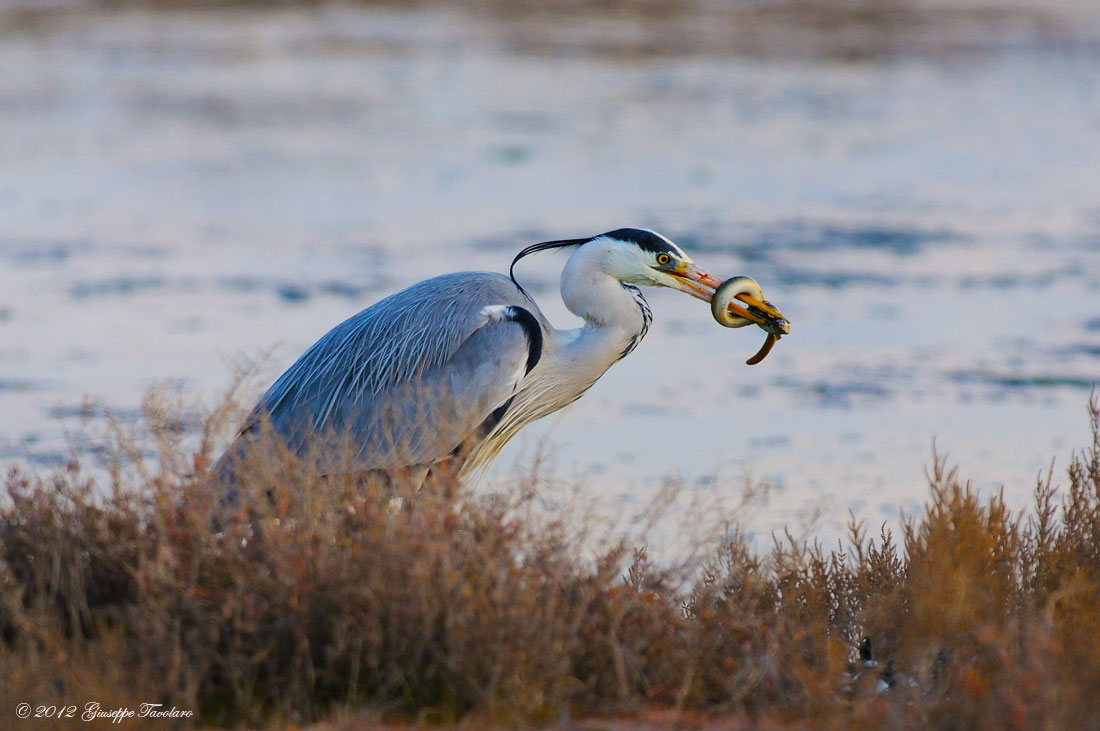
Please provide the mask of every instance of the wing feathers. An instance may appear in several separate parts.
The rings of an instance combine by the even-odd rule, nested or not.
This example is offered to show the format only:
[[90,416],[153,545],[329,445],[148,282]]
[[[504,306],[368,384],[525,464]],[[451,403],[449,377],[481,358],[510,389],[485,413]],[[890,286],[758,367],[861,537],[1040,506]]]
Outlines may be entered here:
[[343,322],[319,340],[275,382],[257,406],[256,413],[269,412],[274,429],[292,446],[301,449],[310,434],[320,431],[342,432],[361,446],[360,460],[364,469],[384,469],[441,460],[514,396],[519,381],[537,364],[543,346],[541,319],[523,306],[529,303],[507,276],[483,273],[459,273],[427,280],[383,300]]

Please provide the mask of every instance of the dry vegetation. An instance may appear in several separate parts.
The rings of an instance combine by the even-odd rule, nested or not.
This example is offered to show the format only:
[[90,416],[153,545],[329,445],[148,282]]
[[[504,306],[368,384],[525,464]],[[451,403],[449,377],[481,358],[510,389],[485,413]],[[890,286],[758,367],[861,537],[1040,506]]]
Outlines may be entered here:
[[535,726],[568,719],[678,711],[680,720],[729,726],[848,728],[870,723],[893,728],[1098,728],[1100,718],[1100,415],[1091,401],[1092,445],[1072,460],[1065,489],[1040,480],[1031,511],[1015,516],[998,497],[982,501],[940,461],[933,467],[928,508],[905,522],[899,535],[868,536],[857,523],[844,553],[781,538],[767,555],[756,555],[736,532],[688,567],[653,565],[637,536],[623,539],[591,526],[582,503],[562,512],[541,510],[536,476],[522,477],[511,495],[422,494],[398,508],[382,489],[342,479],[303,480],[292,457],[269,452],[248,469],[239,500],[228,506],[204,478],[214,433],[227,420],[225,408],[210,415],[202,445],[188,447],[175,408],[153,398],[145,411],[156,459],[118,428],[103,444],[110,476],[93,482],[76,462],[46,477],[11,468],[0,513],[0,673],[9,680],[0,690],[5,726],[17,702],[48,705],[98,700],[105,708],[156,702],[197,713],[188,723],[234,725],[342,720]]

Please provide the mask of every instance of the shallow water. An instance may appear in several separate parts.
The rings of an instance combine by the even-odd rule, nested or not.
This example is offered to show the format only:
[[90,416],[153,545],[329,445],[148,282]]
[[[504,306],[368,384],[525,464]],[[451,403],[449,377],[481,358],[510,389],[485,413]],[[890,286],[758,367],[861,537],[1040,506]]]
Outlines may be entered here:
[[[735,490],[747,473],[772,485],[768,500],[751,513],[751,527],[762,534],[815,517],[814,534],[837,536],[850,508],[874,524],[920,507],[933,439],[977,486],[1024,506],[1038,472],[1087,441],[1086,402],[1100,371],[1100,53],[1095,12],[1071,3],[1052,16],[1037,11],[909,18],[823,27],[764,16],[713,19],[704,12],[572,14],[547,23],[541,11],[488,4],[471,11],[366,6],[189,12],[27,12],[0,4],[0,459],[50,464],[66,457],[65,439],[86,394],[125,415],[134,413],[147,386],[168,381],[212,403],[230,378],[230,362],[272,350],[269,381],[332,325],[395,289],[458,268],[503,270],[525,244],[635,225],[661,230],[716,275],[750,274],[792,321],[792,332],[762,365],[746,367],[764,334],[717,327],[704,305],[672,291],[647,294],[657,317],[646,341],[574,406],[526,430],[497,461],[496,478],[548,438],[559,475],[579,475],[615,502],[642,503],[671,474],[709,494]],[[559,326],[576,325],[556,297],[561,256],[526,259],[520,275]]]

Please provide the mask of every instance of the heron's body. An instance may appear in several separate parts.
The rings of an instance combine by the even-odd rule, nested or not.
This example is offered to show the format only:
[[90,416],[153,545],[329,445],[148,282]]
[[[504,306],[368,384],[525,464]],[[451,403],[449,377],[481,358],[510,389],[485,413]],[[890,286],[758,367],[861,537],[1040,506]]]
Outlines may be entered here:
[[[333,328],[294,363],[262,397],[242,437],[267,418],[274,433],[295,452],[309,457],[309,466],[320,474],[400,471],[419,480],[436,467],[460,478],[488,463],[520,428],[577,400],[613,364],[631,352],[643,338],[651,321],[650,309],[636,284],[675,286],[705,300],[707,290],[690,283],[681,285],[677,278],[702,282],[712,289],[718,281],[691,265],[691,260],[667,239],[641,229],[623,229],[590,239],[550,242],[527,248],[520,256],[543,248],[575,248],[561,275],[563,303],[585,323],[574,330],[556,330],[513,277],[483,272],[460,272],[425,280],[376,303]],[[249,442],[241,437],[222,460],[222,468],[233,469],[235,457]]]

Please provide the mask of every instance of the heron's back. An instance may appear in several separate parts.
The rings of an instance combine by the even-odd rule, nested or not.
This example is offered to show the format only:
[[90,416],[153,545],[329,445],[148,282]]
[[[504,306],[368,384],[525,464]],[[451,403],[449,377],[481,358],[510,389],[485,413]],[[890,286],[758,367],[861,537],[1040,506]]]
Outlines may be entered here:
[[528,339],[519,323],[501,323],[486,328],[486,306],[519,306],[534,314],[541,328],[548,328],[544,316],[507,276],[483,272],[458,272],[423,281],[384,299],[340,323],[309,348],[263,395],[249,423],[253,430],[265,415],[276,435],[298,454],[352,443],[357,451],[352,458],[358,470],[385,469],[434,462],[447,457],[491,412],[510,397],[513,383],[506,382],[527,362]]

